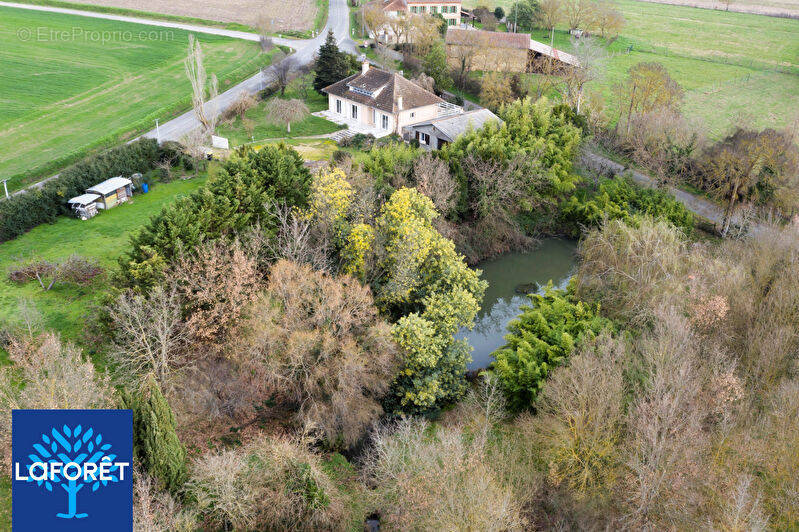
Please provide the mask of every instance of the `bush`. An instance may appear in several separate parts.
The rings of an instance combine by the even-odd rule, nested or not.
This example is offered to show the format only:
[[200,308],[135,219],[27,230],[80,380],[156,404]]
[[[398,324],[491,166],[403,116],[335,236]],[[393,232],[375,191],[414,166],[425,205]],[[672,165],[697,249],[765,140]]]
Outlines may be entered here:
[[191,252],[197,249],[202,242],[232,235],[260,222],[265,229],[270,230],[275,216],[266,207],[272,200],[283,202],[290,208],[306,206],[312,176],[298,153],[290,147],[281,144],[276,146],[268,146],[259,151],[243,150],[226,162],[218,174],[210,178],[203,187],[189,196],[181,198],[150,219],[140,232],[132,237],[132,249],[120,258],[122,280],[134,286],[147,287],[152,286],[162,279],[166,270],[183,251]]
[[149,471],[151,475],[157,479],[162,487],[173,493],[177,493],[182,487],[187,477],[186,452],[177,435],[175,421],[172,411],[162,393],[158,384],[151,375],[144,382],[141,389],[131,394],[126,394],[124,398],[125,407],[133,411],[133,442],[134,452],[141,465]]
[[263,379],[274,385],[277,394],[299,405],[298,418],[309,434],[319,430],[330,445],[353,446],[361,439],[370,425],[382,415],[381,401],[398,369],[399,353],[391,338],[389,325],[380,319],[369,290],[352,277],[335,278],[285,260],[277,262],[272,268],[265,298],[256,303],[250,314],[246,358],[256,381]]
[[492,365],[492,371],[498,378],[507,398],[509,407],[515,410],[534,409],[536,399],[552,369],[563,364],[578,344],[594,337],[610,326],[609,322],[598,315],[598,309],[575,299],[565,291],[554,289],[550,284],[544,295],[530,294],[531,306],[522,306],[522,314],[508,325],[509,334],[505,336],[506,345],[494,353],[495,361]]
[[120,175],[129,176],[138,172],[144,173],[154,168],[163,155],[155,139],[143,139],[118,147],[88,158],[62,171],[58,177],[47,182],[40,188],[13,196],[0,202],[0,242],[10,240],[43,223],[53,223],[58,215],[69,213],[66,200],[84,193],[86,189],[112,177]]
[[601,179],[595,192],[590,192],[586,189],[581,189],[560,205],[561,217],[572,237],[578,237],[586,228],[597,227],[606,221],[620,219],[631,225],[639,224],[639,214],[666,220],[681,230],[687,235],[691,234],[694,224],[693,216],[683,203],[677,200],[669,193],[661,190],[641,187],[627,177],[612,179]]
[[8,277],[10,281],[18,283],[25,283],[35,279],[43,290],[47,291],[57,284],[62,283],[81,285],[87,285],[104,272],[95,259],[87,259],[73,254],[67,259],[59,263],[42,260],[36,260],[16,265],[9,270]]
[[259,439],[239,449],[206,454],[193,465],[188,493],[196,500],[198,509],[209,525],[217,529],[256,530],[327,530],[344,528],[349,522],[347,507],[342,504],[342,497],[335,486],[322,470],[320,458],[297,444],[286,440]]

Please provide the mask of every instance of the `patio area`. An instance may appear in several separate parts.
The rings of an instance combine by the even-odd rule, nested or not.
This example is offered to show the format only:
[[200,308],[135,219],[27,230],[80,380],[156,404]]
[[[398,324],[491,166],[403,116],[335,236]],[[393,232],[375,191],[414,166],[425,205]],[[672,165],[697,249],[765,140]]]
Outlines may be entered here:
[[312,113],[315,116],[320,117],[338,124],[347,126],[348,130],[352,134],[348,136],[353,136],[356,134],[372,135],[377,138],[378,138],[390,135],[391,131],[360,123],[353,119],[336,113],[329,110],[324,110]]

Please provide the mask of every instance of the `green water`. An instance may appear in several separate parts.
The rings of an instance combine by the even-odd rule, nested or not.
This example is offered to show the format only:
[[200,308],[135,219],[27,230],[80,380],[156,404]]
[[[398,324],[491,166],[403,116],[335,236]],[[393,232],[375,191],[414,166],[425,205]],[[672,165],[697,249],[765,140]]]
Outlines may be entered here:
[[472,356],[473,360],[468,369],[478,369],[487,367],[493,360],[491,353],[504,344],[504,336],[507,332],[506,325],[519,314],[521,306],[529,303],[529,299],[522,294],[531,290],[542,294],[544,286],[551,280],[555,286],[563,288],[573,274],[576,264],[576,242],[553,238],[545,240],[533,251],[522,253],[510,253],[493,260],[483,262],[475,266],[483,271],[482,278],[489,283],[481,310],[476,319],[475,327],[471,330],[463,329],[455,336],[460,339],[465,337],[473,348]]

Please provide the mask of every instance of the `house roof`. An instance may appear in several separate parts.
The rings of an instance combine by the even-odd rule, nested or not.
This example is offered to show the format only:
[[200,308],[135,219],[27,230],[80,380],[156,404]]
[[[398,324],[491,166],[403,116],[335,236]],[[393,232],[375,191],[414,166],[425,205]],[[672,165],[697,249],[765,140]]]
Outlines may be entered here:
[[365,73],[361,73],[351,76],[324,88],[323,92],[348,99],[380,110],[392,114],[400,110],[398,103],[399,98],[402,97],[402,111],[429,105],[433,105],[444,102],[441,98],[406,79],[398,73],[390,73],[371,66]]
[[82,195],[72,198],[66,203],[71,204],[87,205],[95,201],[100,198],[100,195],[96,194],[87,193]]
[[530,49],[530,39],[529,35],[520,33],[498,32],[494,32],[482,30],[465,29],[450,27],[447,32],[446,37],[446,43],[452,45],[485,46],[504,48],[521,49]]
[[502,123],[502,120],[493,113],[487,109],[478,109],[463,113],[439,118],[414,124],[410,127],[428,126],[432,126],[446,136],[452,141],[468,131],[481,128],[488,122],[493,120]]
[[132,180],[118,176],[109,179],[86,190],[87,193],[96,193],[104,196],[122,187],[132,184]]
[[453,3],[461,4],[461,0],[378,0],[379,4],[382,4],[382,9],[385,11],[408,11],[408,5],[411,4],[415,5],[426,4],[455,4]]

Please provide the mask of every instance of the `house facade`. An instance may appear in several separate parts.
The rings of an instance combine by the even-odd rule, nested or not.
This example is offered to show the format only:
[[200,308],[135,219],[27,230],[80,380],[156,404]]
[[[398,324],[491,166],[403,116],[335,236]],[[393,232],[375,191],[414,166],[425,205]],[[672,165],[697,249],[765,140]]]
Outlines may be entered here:
[[373,134],[377,137],[393,134],[401,134],[403,127],[411,124],[436,118],[447,112],[451,112],[451,107],[439,97],[408,80],[398,73],[392,73],[370,66],[368,62],[364,61],[361,72],[346,78],[323,89],[329,99],[329,107],[325,117],[339,123],[346,123],[353,129]]
[[383,10],[388,16],[396,18],[397,17],[413,15],[433,15],[440,14],[444,19],[448,26],[458,26],[461,22],[461,0],[448,1],[436,0],[379,0],[383,5]]

